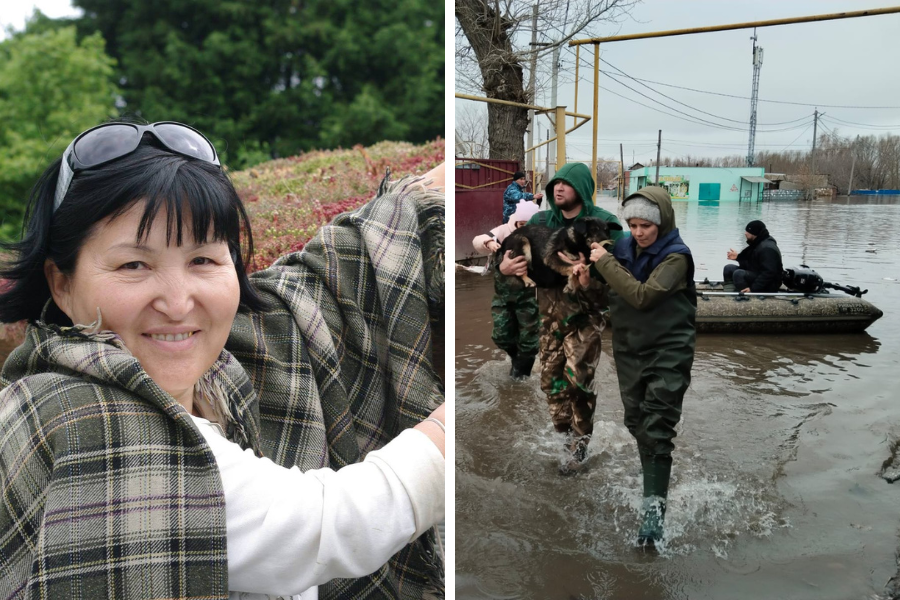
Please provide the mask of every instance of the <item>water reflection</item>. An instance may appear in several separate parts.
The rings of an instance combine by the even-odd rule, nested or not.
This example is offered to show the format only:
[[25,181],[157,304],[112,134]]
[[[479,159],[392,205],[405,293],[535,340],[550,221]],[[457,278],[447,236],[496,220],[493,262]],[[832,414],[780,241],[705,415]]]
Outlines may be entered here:
[[764,385],[770,390],[780,390],[785,393],[798,393],[797,384],[808,383],[806,393],[818,391],[836,378],[857,378],[854,367],[869,367],[863,355],[876,353],[881,346],[879,341],[867,333],[853,334],[776,336],[766,335],[702,335],[698,337],[694,370],[725,378],[758,390]]

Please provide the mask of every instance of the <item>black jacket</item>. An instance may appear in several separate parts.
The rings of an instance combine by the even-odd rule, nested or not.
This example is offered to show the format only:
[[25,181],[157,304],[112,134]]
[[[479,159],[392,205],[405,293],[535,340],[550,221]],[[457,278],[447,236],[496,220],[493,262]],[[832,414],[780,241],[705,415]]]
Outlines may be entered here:
[[752,293],[775,292],[779,290],[782,282],[783,265],[780,251],[775,240],[765,230],[754,239],[737,257],[740,268],[757,274],[756,278],[749,288]]

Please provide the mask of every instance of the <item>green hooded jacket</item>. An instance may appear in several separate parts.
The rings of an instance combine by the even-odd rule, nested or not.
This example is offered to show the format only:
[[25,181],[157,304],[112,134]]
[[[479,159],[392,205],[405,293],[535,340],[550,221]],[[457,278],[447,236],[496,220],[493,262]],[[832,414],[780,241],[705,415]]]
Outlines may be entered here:
[[[568,163],[559,169],[553,178],[548,183],[545,189],[545,197],[551,206],[551,210],[539,212],[529,220],[529,224],[538,224],[553,227],[562,227],[582,217],[597,217],[609,223],[621,224],[616,216],[612,213],[602,208],[595,206],[593,202],[595,187],[589,168],[581,163]],[[571,220],[565,218],[560,209],[556,206],[554,198],[554,186],[560,182],[565,182],[572,186],[576,191],[583,204],[582,210]],[[610,233],[612,241],[616,241],[629,234],[618,230],[611,230]]]

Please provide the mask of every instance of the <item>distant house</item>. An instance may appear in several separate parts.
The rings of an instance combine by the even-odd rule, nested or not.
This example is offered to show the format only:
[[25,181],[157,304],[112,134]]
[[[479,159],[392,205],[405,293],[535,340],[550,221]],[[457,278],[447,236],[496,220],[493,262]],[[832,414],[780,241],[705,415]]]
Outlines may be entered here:
[[[666,188],[673,200],[726,201],[761,200],[765,186],[771,183],[765,176],[764,167],[726,168],[694,167],[667,167],[659,166],[659,185]],[[626,175],[628,195],[656,181],[656,167],[644,167],[640,165],[631,168]]]

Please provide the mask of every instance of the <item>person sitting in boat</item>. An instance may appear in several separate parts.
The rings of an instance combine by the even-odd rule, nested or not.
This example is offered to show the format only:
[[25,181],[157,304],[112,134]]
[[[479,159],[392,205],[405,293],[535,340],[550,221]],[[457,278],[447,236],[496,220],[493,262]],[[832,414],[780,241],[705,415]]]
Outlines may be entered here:
[[764,223],[758,219],[748,223],[744,231],[749,246],[739,253],[732,249],[727,252],[727,259],[737,261],[738,265],[725,265],[723,274],[725,290],[758,293],[776,292],[781,288],[783,270],[782,257],[775,239],[771,237]]
[[[643,491],[641,522],[637,539],[639,545],[654,545],[662,539],[677,423],[681,416],[684,396],[690,384],[696,337],[695,326],[697,302],[692,253],[680,237],[669,193],[661,187],[648,186],[627,197],[623,204],[621,218],[628,223],[632,236],[618,239],[610,253],[600,244],[592,244],[590,261],[609,286],[610,317],[613,324],[612,344],[620,392],[625,414],[624,424],[636,441],[642,467]],[[578,264],[576,270],[584,283],[582,273],[586,268]]]

